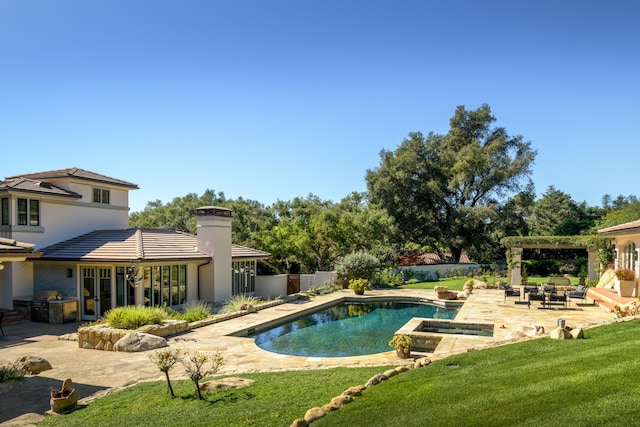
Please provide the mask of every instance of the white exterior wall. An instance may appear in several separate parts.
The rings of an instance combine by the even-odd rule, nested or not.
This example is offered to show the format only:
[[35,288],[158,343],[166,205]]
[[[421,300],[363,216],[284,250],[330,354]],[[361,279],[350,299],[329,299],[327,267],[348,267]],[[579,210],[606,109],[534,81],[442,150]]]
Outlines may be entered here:
[[128,203],[128,191],[122,190],[110,189],[110,204],[92,203],[92,186],[75,184],[73,192],[85,191],[81,200],[44,197],[37,195],[30,196],[25,194],[18,197],[14,194],[10,199],[10,210],[12,218],[12,224],[16,224],[17,198],[24,198],[40,201],[40,226],[12,226],[11,238],[16,240],[36,244],[35,250],[96,230],[109,229],[128,229],[128,206],[121,203]]
[[[256,276],[255,295],[264,298],[283,296],[287,294],[287,274],[281,274],[272,276],[262,275]],[[338,275],[334,272],[317,272],[314,274],[300,274],[300,292],[308,291],[310,287],[321,285],[328,281],[336,280]]]
[[[231,239],[232,235],[231,228],[232,218],[212,213],[206,208],[199,208],[196,215],[197,225],[197,246],[198,250],[213,257],[212,262],[200,268],[200,296],[202,300],[209,302],[221,302],[232,298],[232,266]],[[218,209],[223,211],[228,209],[212,207],[214,210]]]

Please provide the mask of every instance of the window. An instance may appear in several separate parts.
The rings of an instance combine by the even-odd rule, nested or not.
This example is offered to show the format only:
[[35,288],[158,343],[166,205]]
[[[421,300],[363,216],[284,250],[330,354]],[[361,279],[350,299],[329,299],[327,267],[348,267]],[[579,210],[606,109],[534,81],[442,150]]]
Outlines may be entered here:
[[94,188],[93,191],[93,202],[96,203],[109,204],[110,202],[110,190]]
[[30,200],[29,203],[29,225],[34,226],[38,226],[40,225],[40,221],[39,219],[40,217],[39,200]]
[[1,201],[1,225],[9,225],[9,198],[2,198]]
[[255,273],[256,263],[255,259],[250,261],[236,261],[232,263],[232,294],[235,295],[250,293],[255,291]]
[[144,267],[144,306],[161,306],[163,305],[172,306],[180,305],[186,302],[186,265],[161,265],[163,266]]
[[21,198],[17,198],[17,225],[21,225],[40,226],[40,209],[39,200],[29,200]]
[[27,225],[27,217],[28,219],[27,210],[27,199],[23,199],[19,198],[18,200],[17,198],[17,225]]

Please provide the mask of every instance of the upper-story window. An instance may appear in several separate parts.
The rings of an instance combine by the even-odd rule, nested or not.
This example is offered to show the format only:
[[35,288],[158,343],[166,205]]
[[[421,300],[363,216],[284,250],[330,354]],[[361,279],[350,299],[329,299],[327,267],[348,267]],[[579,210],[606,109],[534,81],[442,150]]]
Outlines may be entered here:
[[17,198],[17,225],[21,225],[40,226],[40,207],[39,200]]
[[7,197],[1,199],[1,220],[0,224],[3,225],[9,225],[9,198],[5,198]]
[[94,203],[98,203],[109,204],[110,202],[110,191],[105,189],[94,188],[93,191],[93,201]]

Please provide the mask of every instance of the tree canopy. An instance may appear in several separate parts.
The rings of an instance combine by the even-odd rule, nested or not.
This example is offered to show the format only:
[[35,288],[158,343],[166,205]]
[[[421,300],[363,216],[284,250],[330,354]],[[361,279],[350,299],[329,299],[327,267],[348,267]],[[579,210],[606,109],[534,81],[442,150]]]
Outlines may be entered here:
[[457,107],[450,121],[450,130],[445,136],[431,132],[425,137],[421,132],[412,132],[395,151],[382,150],[380,154],[380,166],[367,171],[366,178],[370,200],[384,208],[395,221],[400,233],[401,243],[415,242],[443,250],[450,250],[454,259],[458,260],[462,251],[481,246],[489,237],[491,225],[496,218],[500,206],[506,202],[508,197],[530,183],[529,175],[537,152],[520,136],[510,137],[503,127],[491,127],[495,119],[488,105],[484,104],[476,110],[466,110],[464,106]]

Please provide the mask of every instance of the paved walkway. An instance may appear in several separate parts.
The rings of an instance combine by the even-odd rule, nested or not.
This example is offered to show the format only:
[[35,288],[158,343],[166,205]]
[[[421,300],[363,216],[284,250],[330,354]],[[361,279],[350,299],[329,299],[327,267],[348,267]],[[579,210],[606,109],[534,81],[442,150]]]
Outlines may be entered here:
[[[0,363],[12,362],[24,355],[40,356],[48,360],[54,368],[18,382],[17,388],[4,392],[0,387],[0,426],[21,426],[36,422],[49,407],[49,390],[60,388],[64,379],[71,377],[81,398],[80,403],[85,403],[112,391],[143,381],[163,380],[164,376],[148,358],[155,352],[137,353],[124,353],[80,349],[76,341],[59,340],[58,336],[77,331],[78,323],[58,325],[27,322],[22,324],[3,326],[6,337],[0,337]],[[267,352],[255,346],[252,339],[227,335],[300,313],[351,295],[351,291],[345,290],[332,294],[280,305],[241,317],[193,330],[169,339],[170,347],[186,350],[219,351],[227,362],[218,374],[224,375],[239,373],[300,369],[315,369],[344,366],[389,366],[408,362],[398,359],[393,351],[373,355],[341,358],[287,356]],[[534,324],[542,326],[548,331],[555,327],[558,318],[563,318],[569,327],[585,327],[599,324],[614,319],[614,315],[594,306],[571,303],[568,309],[541,310],[536,303],[531,306],[514,304],[514,298],[509,298],[505,304],[503,290],[474,290],[455,319],[495,324],[494,337],[471,337],[455,335],[443,339],[432,357],[436,358],[465,351],[470,348],[499,344],[510,333],[523,324]],[[367,292],[365,296],[399,295],[437,299],[432,290],[376,290]],[[172,372],[172,378],[178,379],[185,375],[179,368]]]

